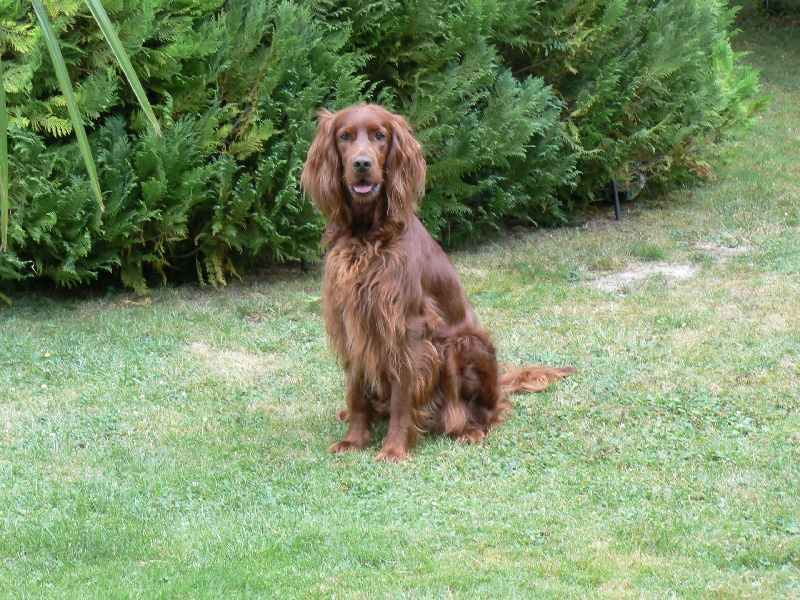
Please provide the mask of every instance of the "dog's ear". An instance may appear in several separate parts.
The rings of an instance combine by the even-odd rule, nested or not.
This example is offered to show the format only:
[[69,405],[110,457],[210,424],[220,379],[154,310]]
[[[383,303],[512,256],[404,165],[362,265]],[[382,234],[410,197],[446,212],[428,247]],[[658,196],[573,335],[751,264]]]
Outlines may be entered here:
[[415,211],[419,202],[424,194],[426,179],[426,166],[421,145],[414,137],[410,125],[401,115],[391,115],[392,135],[392,145],[385,165],[386,175],[386,190],[389,215],[393,217],[402,217]]
[[318,112],[319,121],[316,134],[308,153],[306,162],[303,168],[301,178],[301,185],[313,199],[315,203],[324,216],[329,220],[340,210],[344,199],[342,189],[342,166],[335,142],[335,115],[327,110],[323,109]]

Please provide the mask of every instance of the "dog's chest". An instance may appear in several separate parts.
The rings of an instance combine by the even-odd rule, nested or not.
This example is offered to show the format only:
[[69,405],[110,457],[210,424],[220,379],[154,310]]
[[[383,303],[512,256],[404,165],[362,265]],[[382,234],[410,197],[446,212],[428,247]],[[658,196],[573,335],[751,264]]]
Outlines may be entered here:
[[402,348],[407,331],[406,324],[410,297],[407,282],[407,266],[394,246],[363,243],[350,243],[332,246],[326,259],[323,295],[324,314],[329,335],[338,354],[348,361],[361,365],[368,371],[383,370],[383,364],[394,365],[405,359]]
[[401,242],[385,245],[358,243],[335,244],[330,248],[326,261],[323,290],[323,310],[330,341],[348,372],[374,402],[373,409],[377,414],[384,414],[390,394],[392,382],[403,381],[421,356],[435,357],[437,351],[429,341],[424,341],[428,327],[441,318],[432,302],[420,302],[422,295],[420,278],[414,274],[419,272],[419,265],[411,264]]
[[362,242],[336,245],[330,250],[326,260],[324,282],[324,291],[327,303],[340,309],[342,313],[352,311],[361,315],[363,321],[382,320],[393,316],[394,309],[399,309],[398,302],[402,301],[402,285],[404,265],[392,245],[373,244]]

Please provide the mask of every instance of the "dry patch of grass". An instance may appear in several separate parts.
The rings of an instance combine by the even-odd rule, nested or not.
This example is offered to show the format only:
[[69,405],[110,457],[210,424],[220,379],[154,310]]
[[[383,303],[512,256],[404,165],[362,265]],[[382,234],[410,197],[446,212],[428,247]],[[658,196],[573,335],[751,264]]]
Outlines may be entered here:
[[232,383],[240,382],[251,379],[258,375],[267,376],[274,373],[280,369],[282,360],[276,355],[265,355],[260,353],[238,350],[231,350],[214,348],[205,341],[193,341],[189,346],[188,350],[198,360],[202,361],[204,367],[216,376],[225,379]]
[[594,287],[607,292],[617,292],[628,288],[635,283],[656,275],[662,275],[668,279],[679,280],[687,279],[695,275],[700,269],[696,266],[687,264],[665,263],[656,263],[652,264],[641,265],[616,273],[597,278],[591,283]]
[[696,243],[694,247],[697,251],[701,252],[721,261],[725,261],[734,257],[740,257],[749,254],[755,247],[746,240],[735,246],[728,246],[715,242],[705,242],[701,241]]

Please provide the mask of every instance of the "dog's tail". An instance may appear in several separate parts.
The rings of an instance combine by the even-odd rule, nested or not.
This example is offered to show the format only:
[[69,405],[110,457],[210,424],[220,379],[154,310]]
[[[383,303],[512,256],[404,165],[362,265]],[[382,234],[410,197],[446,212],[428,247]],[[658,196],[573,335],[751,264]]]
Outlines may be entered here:
[[575,368],[570,366],[556,367],[557,368],[542,366],[530,365],[519,367],[513,367],[500,377],[500,385],[506,393],[525,392],[537,392],[545,390],[552,382],[557,381],[577,372]]

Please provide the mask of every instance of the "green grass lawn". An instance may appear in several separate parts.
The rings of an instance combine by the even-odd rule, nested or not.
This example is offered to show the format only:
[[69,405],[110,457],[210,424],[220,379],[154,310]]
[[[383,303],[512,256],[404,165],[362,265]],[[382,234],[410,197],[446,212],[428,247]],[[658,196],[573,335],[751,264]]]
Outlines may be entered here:
[[580,373],[540,394],[515,397],[515,415],[478,446],[461,448],[448,439],[425,436],[403,465],[375,464],[380,438],[365,452],[331,456],[325,449],[345,433],[333,415],[344,406],[344,377],[329,353],[319,312],[319,273],[273,272],[219,291],[189,287],[156,291],[150,299],[116,296],[96,300],[18,296],[0,315],[0,594],[9,598],[746,598],[800,598],[800,38],[796,30],[749,23],[736,45],[760,69],[771,103],[715,182],[626,206],[621,224],[607,208],[582,224],[556,230],[522,231],[453,258],[483,324],[493,332],[503,361],[575,365]]

